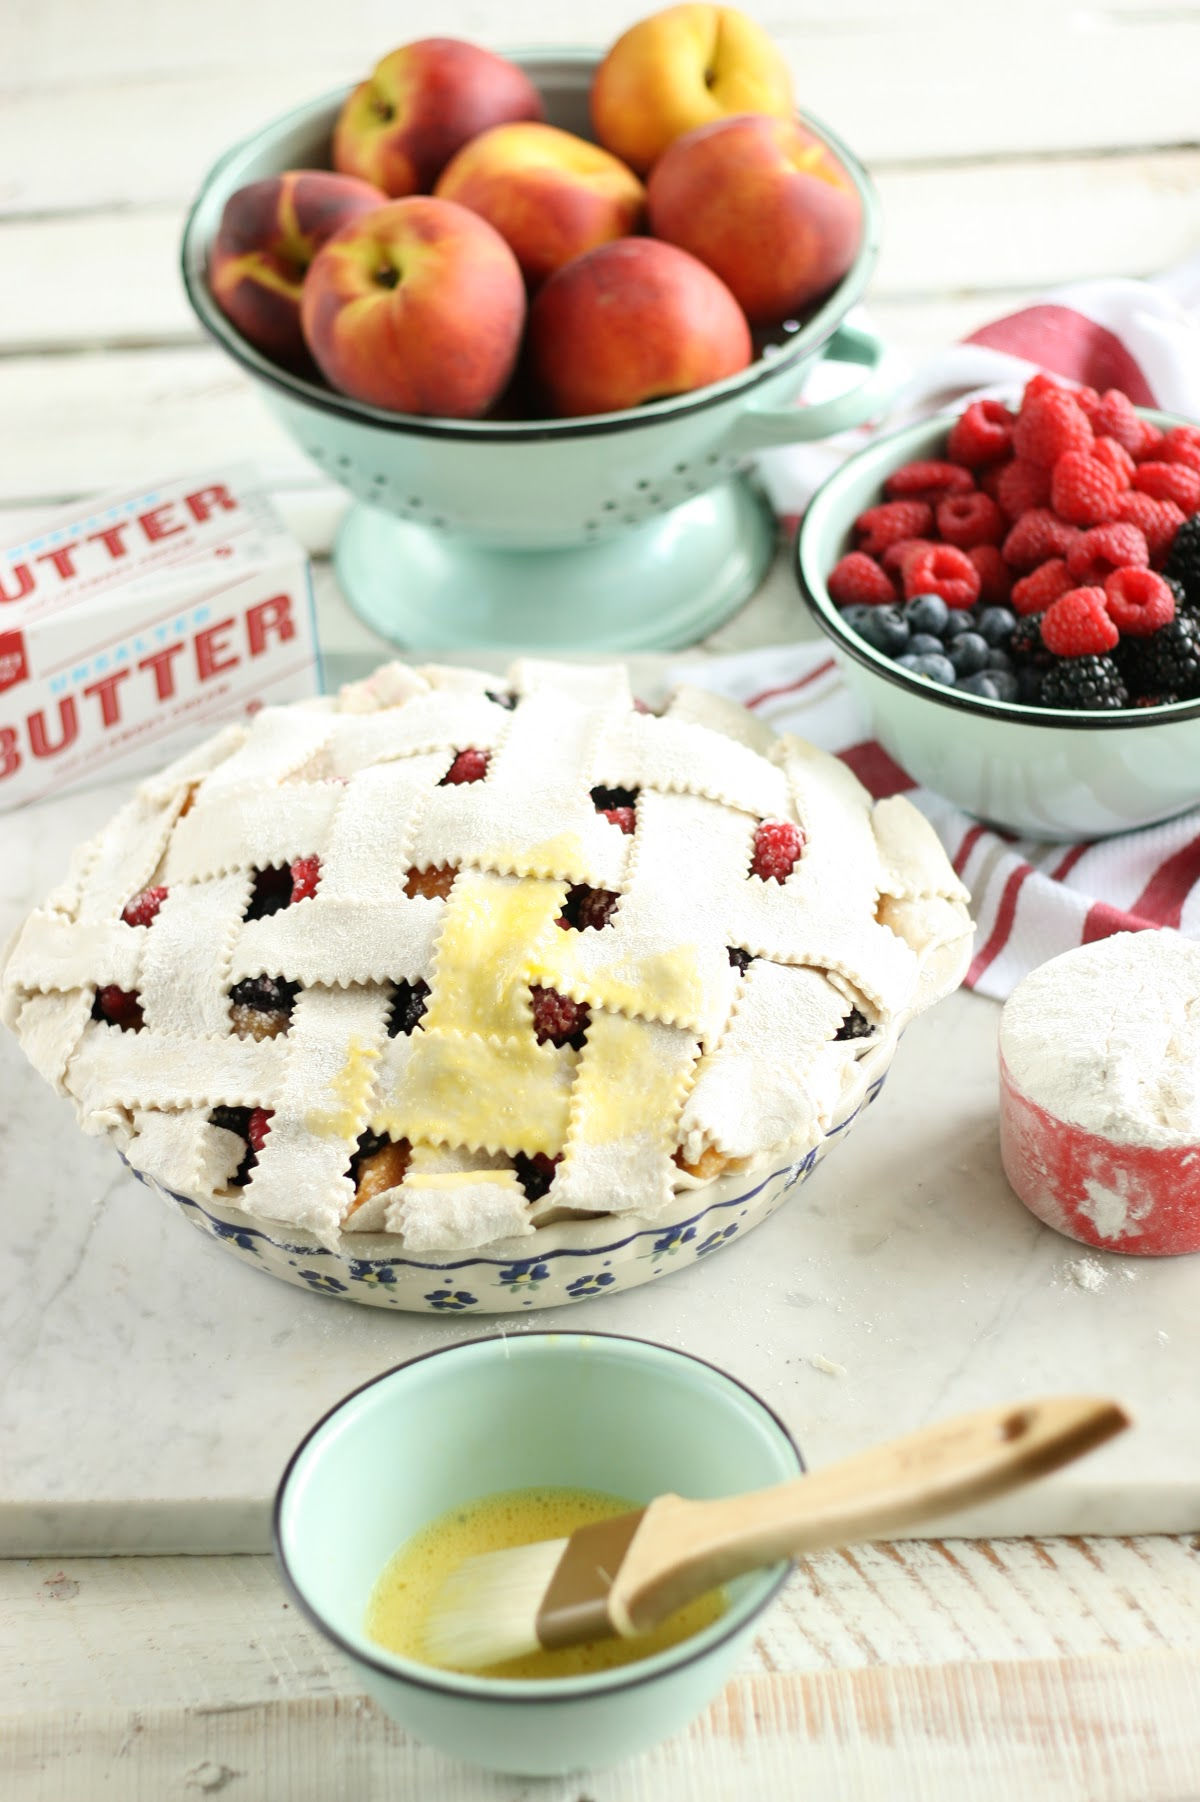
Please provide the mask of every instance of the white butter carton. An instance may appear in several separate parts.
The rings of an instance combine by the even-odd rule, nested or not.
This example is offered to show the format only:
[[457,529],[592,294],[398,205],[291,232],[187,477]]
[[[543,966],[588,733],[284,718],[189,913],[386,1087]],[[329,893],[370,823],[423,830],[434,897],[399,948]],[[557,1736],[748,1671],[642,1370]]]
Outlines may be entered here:
[[160,766],[218,727],[273,704],[313,695],[321,685],[308,557],[254,487],[252,471],[230,470],[107,495],[51,522],[28,540],[0,552],[0,811],[87,783],[132,775]]

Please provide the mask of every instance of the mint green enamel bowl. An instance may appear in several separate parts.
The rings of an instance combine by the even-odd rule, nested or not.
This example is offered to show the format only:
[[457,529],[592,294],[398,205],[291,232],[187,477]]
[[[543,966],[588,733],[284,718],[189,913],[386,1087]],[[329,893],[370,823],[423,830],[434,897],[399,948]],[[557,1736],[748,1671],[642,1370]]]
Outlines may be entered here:
[[[754,592],[777,543],[774,519],[746,464],[765,447],[829,436],[877,413],[885,384],[878,338],[843,321],[865,289],[877,253],[880,214],[869,178],[848,148],[809,115],[804,122],[829,144],[855,182],[862,209],[862,240],[857,260],[837,287],[804,323],[788,322],[748,369],[720,383],[635,409],[582,418],[465,420],[415,417],[367,406],[277,367],[246,341],[215,304],[207,281],[207,259],[227,197],[244,184],[291,168],[329,166],[329,142],[344,91],[308,102],[231,149],[206,176],[184,229],[182,279],[198,321],[255,382],[266,404],[303,451],[354,498],[334,547],[338,579],[349,601],[369,625],[396,643],[428,649],[496,647],[628,652],[679,647],[702,636]],[[538,85],[551,124],[588,137],[588,95],[599,52],[555,49],[511,52]],[[802,410],[793,405],[819,360],[861,365],[867,373],[855,389]]]
[[[905,670],[871,648],[845,625],[827,590],[825,578],[852,543],[852,520],[882,497],[883,481],[894,469],[911,460],[941,456],[956,413],[948,412],[880,438],[846,462],[810,502],[796,544],[798,579],[811,615],[831,640],[847,684],[861,704],[881,745],[915,780],[980,819],[1025,836],[1051,840],[1104,837],[1168,819],[1200,802],[1200,700],[1155,708],[1106,712],[1040,708],[989,700],[939,686]],[[1142,415],[1164,426],[1186,423],[1176,416],[1141,408]]]
[[612,1764],[679,1730],[716,1694],[752,1638],[762,1611],[782,1587],[790,1566],[776,1566],[729,1585],[730,1606],[718,1622],[678,1646],[623,1669],[552,1681],[526,1682],[445,1673],[391,1654],[367,1638],[362,1626],[370,1592],[388,1560],[416,1530],[452,1506],[495,1491],[534,1486],[580,1486],[646,1502],[664,1491],[705,1499],[787,1480],[804,1471],[800,1454],[780,1420],[753,1393],[727,1374],[689,1355],[636,1339],[573,1332],[503,1335],[450,1346],[387,1372],[343,1400],[304,1439],[284,1471],[275,1501],[274,1544],[283,1579],[311,1620],[348,1658],[367,1691],[405,1730],[456,1757],[502,1772],[548,1775]]

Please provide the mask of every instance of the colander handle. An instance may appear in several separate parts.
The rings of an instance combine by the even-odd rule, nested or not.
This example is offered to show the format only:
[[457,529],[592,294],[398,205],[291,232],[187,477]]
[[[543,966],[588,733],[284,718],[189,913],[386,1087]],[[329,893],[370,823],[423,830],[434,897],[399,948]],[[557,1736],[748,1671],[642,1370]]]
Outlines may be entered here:
[[863,423],[874,415],[889,396],[894,382],[884,366],[885,349],[881,340],[869,329],[841,324],[823,347],[823,359],[863,366],[867,373],[856,387],[829,400],[806,407],[793,404],[786,407],[747,406],[733,427],[726,445],[731,451],[748,451],[824,438]]

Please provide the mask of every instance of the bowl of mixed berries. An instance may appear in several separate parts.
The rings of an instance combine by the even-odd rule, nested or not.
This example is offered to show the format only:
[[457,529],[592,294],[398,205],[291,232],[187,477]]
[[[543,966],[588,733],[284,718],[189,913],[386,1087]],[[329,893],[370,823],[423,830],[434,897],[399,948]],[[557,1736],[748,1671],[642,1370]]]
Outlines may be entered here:
[[989,397],[881,438],[847,462],[813,499],[796,540],[800,586],[885,748],[915,779],[990,822],[1037,837],[1099,836],[1167,818],[1200,801],[1200,426],[1134,405],[1122,391],[1071,387],[1039,374],[1010,402]]

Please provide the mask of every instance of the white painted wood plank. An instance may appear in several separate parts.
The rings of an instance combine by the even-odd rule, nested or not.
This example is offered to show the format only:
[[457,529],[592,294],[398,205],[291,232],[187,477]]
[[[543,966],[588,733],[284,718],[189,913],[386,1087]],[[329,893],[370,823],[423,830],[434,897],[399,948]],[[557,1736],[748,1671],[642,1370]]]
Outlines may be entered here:
[[[307,8],[300,30],[290,0],[215,0],[212,6],[159,8],[150,0],[126,0],[118,30],[109,11],[78,0],[46,9],[24,0],[12,52],[1,61],[7,143],[21,148],[0,178],[0,210],[16,214],[183,200],[219,151],[290,105],[360,76],[387,48],[430,29],[428,15],[412,0],[387,8],[377,0],[350,0],[334,9]],[[1190,144],[1195,138],[1194,70],[1200,62],[1200,15],[1193,3],[1161,7],[982,2],[953,10],[920,3],[822,17],[813,0],[806,19],[791,7],[766,16],[794,68],[799,99],[842,133],[864,159],[877,162]],[[532,0],[507,8],[502,26],[483,0],[453,0],[438,13],[437,29],[497,42],[603,43],[645,7],[591,2],[565,10]]]
[[[878,181],[884,221],[883,247],[871,290],[876,303],[954,293],[1042,287],[1104,274],[1145,275],[1180,262],[1200,245],[1200,149],[1055,160],[1040,164],[1018,161],[879,170]],[[200,334],[177,275],[183,209],[165,204],[139,210],[9,221],[0,234],[5,267],[21,275],[0,285],[0,355],[90,346],[122,347],[196,339]]]
[[[640,1757],[605,1770],[537,1782],[541,1802],[724,1802],[804,1795],[832,1802],[1113,1802],[1188,1802],[1200,1781],[1194,1719],[1200,1699],[1200,1658],[1146,1653],[1066,1662],[981,1663],[736,1678],[689,1728]],[[155,1802],[227,1791],[240,1802],[318,1802],[365,1797],[374,1802],[529,1802],[529,1780],[491,1775],[457,1763],[410,1739],[362,1696],[352,1694],[252,1706],[66,1710],[51,1708],[0,1721],[0,1786],[7,1802],[38,1802],[119,1792],[123,1802]]]
[[[937,1541],[861,1547],[806,1559],[768,1616],[744,1667],[749,1673],[800,1672],[953,1662],[1094,1657],[1110,1651],[1200,1653],[1200,1558],[1186,1538],[1147,1537],[1129,1540]],[[283,1595],[272,1559],[261,1556],[9,1560],[0,1563],[0,1715],[36,1710],[50,1700],[61,1708],[217,1706],[321,1697],[355,1688],[344,1662]]]

